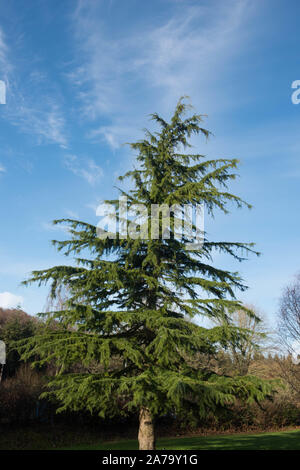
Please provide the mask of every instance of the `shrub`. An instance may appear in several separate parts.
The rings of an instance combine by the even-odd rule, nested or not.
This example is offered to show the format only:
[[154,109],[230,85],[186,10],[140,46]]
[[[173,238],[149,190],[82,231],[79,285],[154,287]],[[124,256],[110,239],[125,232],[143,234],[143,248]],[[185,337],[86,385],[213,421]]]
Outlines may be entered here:
[[14,377],[8,378],[1,383],[0,392],[0,421],[3,423],[24,423],[36,418],[37,405],[39,396],[43,390],[44,380],[38,373],[31,369],[28,364],[22,364]]

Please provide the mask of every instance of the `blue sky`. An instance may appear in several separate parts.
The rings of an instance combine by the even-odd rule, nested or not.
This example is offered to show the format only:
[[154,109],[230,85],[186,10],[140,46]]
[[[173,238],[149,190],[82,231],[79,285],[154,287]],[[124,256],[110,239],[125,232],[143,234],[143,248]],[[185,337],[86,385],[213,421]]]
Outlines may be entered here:
[[252,257],[241,265],[220,257],[215,262],[241,273],[250,289],[239,298],[255,305],[273,321],[282,289],[300,269],[299,256],[300,106],[291,103],[292,81],[300,79],[299,26],[300,3],[295,0],[226,0],[152,0],[148,3],[137,0],[38,0],[12,0],[8,2],[0,0],[0,77],[7,85],[7,103],[0,106],[0,214],[1,220],[0,245],[0,306],[13,306],[18,303],[31,314],[44,309],[47,288],[24,287],[19,284],[32,270],[67,262],[50,244],[50,239],[64,237],[63,232],[53,228],[50,223],[54,218],[75,217],[97,223],[95,208],[100,200],[112,196],[117,176],[130,168],[134,157],[123,143],[141,138],[143,128],[152,126],[147,117],[153,111],[169,117],[179,97],[188,94],[197,111],[208,115],[204,125],[215,134],[208,142],[198,139],[193,142],[196,150],[210,157],[238,157],[241,162],[239,179],[231,189],[254,206],[251,211],[234,209],[229,217],[217,216],[214,221],[206,221],[206,228],[211,238],[236,241],[254,241],[262,254],[261,258]]

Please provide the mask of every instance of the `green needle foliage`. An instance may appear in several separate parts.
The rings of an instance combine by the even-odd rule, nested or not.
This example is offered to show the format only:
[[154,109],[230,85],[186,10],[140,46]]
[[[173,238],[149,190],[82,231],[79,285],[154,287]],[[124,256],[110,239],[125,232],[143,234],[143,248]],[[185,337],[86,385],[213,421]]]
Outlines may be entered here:
[[[21,347],[24,359],[35,356],[39,363],[55,362],[58,372],[50,383],[50,391],[61,403],[61,409],[87,409],[104,417],[146,408],[153,417],[170,412],[187,416],[202,416],[237,399],[248,401],[260,401],[271,393],[273,386],[252,376],[236,377],[219,376],[212,369],[197,367],[192,359],[199,354],[214,354],[221,344],[224,348],[232,336],[244,333],[228,325],[218,326],[210,329],[199,326],[191,320],[199,314],[212,319],[244,307],[236,298],[236,292],[246,288],[238,274],[215,267],[212,257],[216,251],[226,253],[240,261],[249,253],[254,253],[252,244],[208,240],[205,234],[204,242],[195,250],[187,250],[185,234],[178,240],[175,225],[177,215],[173,215],[169,238],[141,238],[121,237],[118,229],[114,236],[100,237],[96,226],[83,222],[67,219],[54,221],[68,226],[70,237],[64,241],[54,241],[55,246],[67,255],[73,255],[77,262],[76,266],[59,266],[32,273],[32,278],[25,282],[51,283],[51,293],[54,298],[62,287],[69,293],[63,309],[45,313],[49,326],[44,333],[24,342]],[[227,190],[228,183],[236,178],[235,171],[239,161],[235,159],[207,160],[200,154],[188,154],[189,138],[198,134],[208,137],[210,133],[201,126],[203,116],[195,114],[186,118],[187,106],[182,99],[178,103],[171,121],[167,122],[156,114],[151,117],[159,125],[159,132],[153,133],[147,131],[144,140],[131,144],[131,148],[137,152],[137,167],[121,178],[132,178],[132,190],[119,192],[127,198],[127,208],[132,209],[141,203],[150,211],[152,204],[185,205],[204,204],[208,214],[213,216],[217,209],[228,213],[228,205],[234,203],[237,207],[250,206]],[[123,222],[117,200],[107,202],[115,207],[117,222]],[[74,365],[83,365],[80,371],[74,372]],[[147,230],[149,236],[150,218],[149,214]]]

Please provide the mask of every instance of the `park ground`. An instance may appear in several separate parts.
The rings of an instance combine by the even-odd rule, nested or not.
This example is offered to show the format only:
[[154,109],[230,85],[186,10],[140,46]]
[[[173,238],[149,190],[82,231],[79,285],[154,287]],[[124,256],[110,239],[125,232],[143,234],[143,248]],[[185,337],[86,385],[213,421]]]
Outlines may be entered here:
[[[83,433],[62,432],[62,430],[49,432],[46,428],[37,428],[35,429],[25,429],[2,431],[0,439],[0,450],[55,450],[59,449],[76,450],[131,450],[138,449],[138,444],[136,439],[104,440],[103,436],[85,433],[83,438]],[[173,437],[162,437],[157,440],[157,450],[300,450],[300,428],[295,429],[290,429],[277,432],[232,434],[201,436]]]
[[[282,432],[258,434],[254,435],[249,434],[213,436],[206,437],[202,436],[197,437],[175,438],[163,438],[158,440],[157,445],[157,450],[300,450],[300,430],[294,431],[286,431]],[[136,440],[124,440],[116,442],[107,442],[99,445],[89,446],[82,446],[74,447],[73,450],[131,450],[138,449],[138,445]]]

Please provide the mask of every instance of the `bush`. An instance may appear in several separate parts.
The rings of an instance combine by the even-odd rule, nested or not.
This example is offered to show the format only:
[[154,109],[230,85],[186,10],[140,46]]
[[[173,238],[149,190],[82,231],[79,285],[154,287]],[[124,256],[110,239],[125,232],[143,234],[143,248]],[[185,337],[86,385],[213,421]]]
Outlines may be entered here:
[[7,352],[6,365],[4,369],[4,377],[12,377],[20,365],[20,356],[18,352],[12,348],[13,343],[16,341],[33,336],[37,332],[38,320],[30,316],[21,310],[17,309],[7,309],[5,310],[0,308],[0,340],[5,341]]
[[43,389],[44,383],[44,379],[27,364],[22,364],[14,377],[8,378],[1,383],[0,390],[0,421],[3,423],[24,423],[32,420],[36,418],[37,410],[38,398]]

